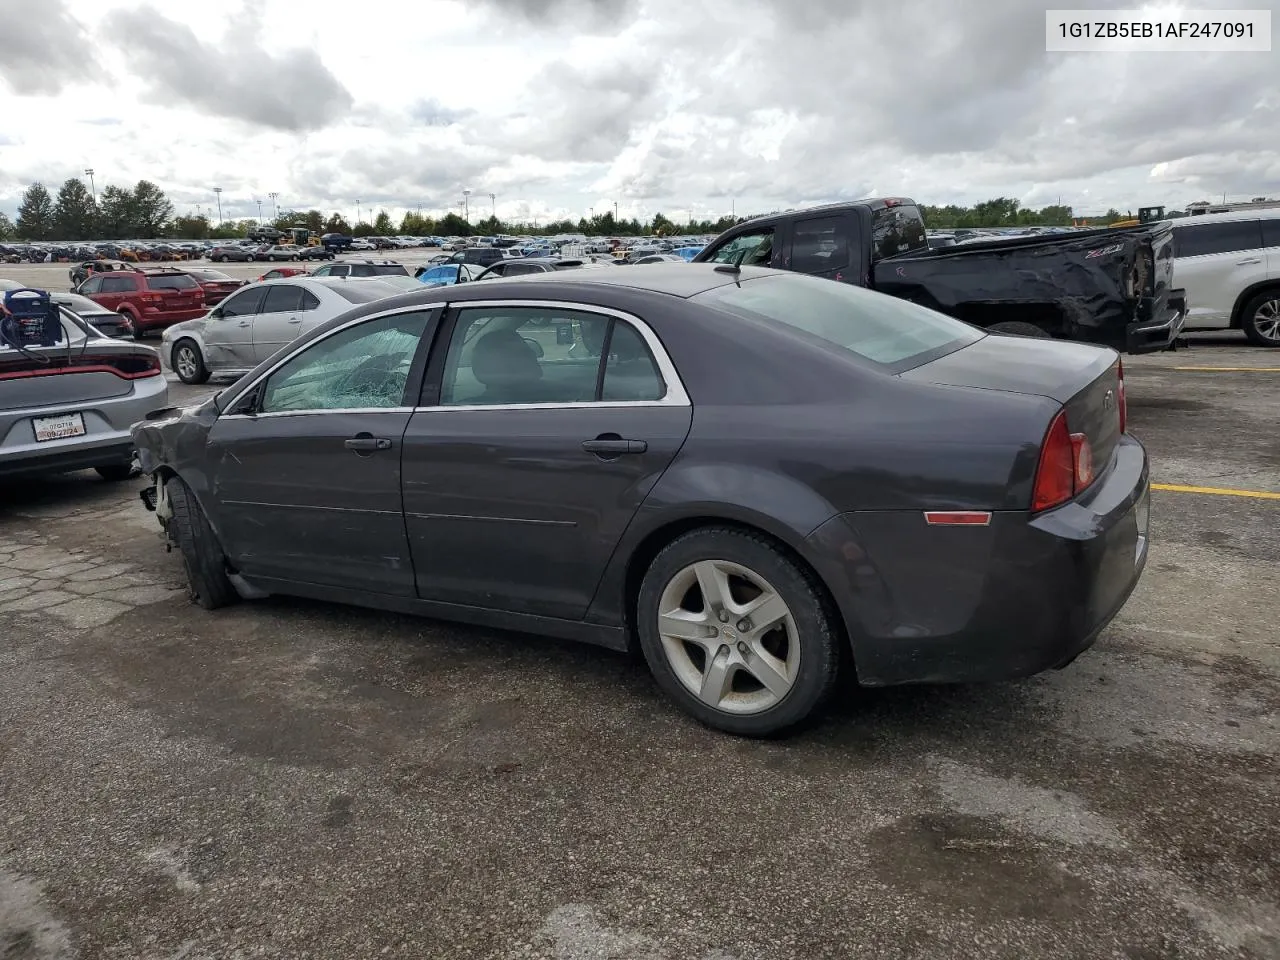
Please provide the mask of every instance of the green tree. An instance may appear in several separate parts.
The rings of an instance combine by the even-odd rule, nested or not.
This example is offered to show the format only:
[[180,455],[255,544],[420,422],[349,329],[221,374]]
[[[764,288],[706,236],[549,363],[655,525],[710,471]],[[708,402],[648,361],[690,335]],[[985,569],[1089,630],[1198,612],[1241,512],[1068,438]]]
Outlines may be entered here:
[[4,213],[0,213],[0,241],[9,240],[15,238],[15,229],[13,224],[9,217]]
[[174,214],[173,206],[158,186],[148,180],[140,180],[133,189],[134,219],[134,227],[139,239],[163,236]]
[[373,234],[380,236],[387,236],[393,233],[395,228],[389,216],[385,210],[380,210],[373,223],[372,228]]
[[55,228],[55,209],[53,200],[44,185],[36,181],[25,191],[19,208],[16,229],[18,236],[28,240],[46,240],[52,236]]
[[677,232],[675,224],[659,212],[654,214],[650,224],[650,229],[653,234],[661,236],[671,234]]
[[405,214],[400,224],[399,233],[404,235],[415,236],[429,235],[433,233],[434,223],[428,218],[424,217],[419,213],[411,211]]
[[205,216],[200,215],[196,216],[181,216],[175,217],[172,223],[172,233],[175,238],[204,240],[210,237],[210,220]]
[[322,225],[321,233],[334,233],[346,235],[351,235],[351,226],[340,213],[334,212]]
[[73,241],[92,239],[97,230],[97,208],[93,196],[81,180],[73,177],[65,181],[58,193],[54,209],[54,236],[58,239]]
[[99,219],[99,232],[107,239],[131,239],[135,237],[134,195],[128,191],[113,185],[107,185],[100,196],[98,213]]
[[350,234],[356,237],[366,237],[374,235],[373,225],[365,221],[361,221],[355,225]]
[[450,212],[438,224],[439,232],[446,236],[470,236],[472,232],[471,225],[456,213]]

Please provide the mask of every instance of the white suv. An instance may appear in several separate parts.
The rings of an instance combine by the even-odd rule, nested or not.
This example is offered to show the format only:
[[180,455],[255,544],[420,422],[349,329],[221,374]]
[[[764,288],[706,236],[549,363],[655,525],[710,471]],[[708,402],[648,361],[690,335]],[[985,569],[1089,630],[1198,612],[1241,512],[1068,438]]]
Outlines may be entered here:
[[1199,215],[1173,219],[1175,261],[1174,284],[1185,289],[1189,305],[1185,330],[1242,329],[1252,343],[1280,349],[1280,208]]

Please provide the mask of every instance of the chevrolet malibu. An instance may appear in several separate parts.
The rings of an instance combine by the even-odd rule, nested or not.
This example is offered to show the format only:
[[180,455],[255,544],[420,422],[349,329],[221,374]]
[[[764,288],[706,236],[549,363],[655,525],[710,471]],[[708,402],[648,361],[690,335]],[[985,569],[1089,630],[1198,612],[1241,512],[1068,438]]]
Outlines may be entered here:
[[1092,644],[1133,590],[1148,556],[1148,464],[1143,446],[1126,432],[1123,370],[1116,352],[1092,346],[990,334],[902,300],[812,277],[733,265],[659,264],[636,271],[575,271],[425,290],[357,308],[320,325],[203,405],[160,413],[133,428],[142,467],[155,481],[143,494],[183,559],[193,598],[206,608],[277,593],[337,601],[641,650],[660,688],[693,717],[722,730],[748,736],[776,735],[816,715],[845,668],[867,686],[1013,679],[1066,665]]

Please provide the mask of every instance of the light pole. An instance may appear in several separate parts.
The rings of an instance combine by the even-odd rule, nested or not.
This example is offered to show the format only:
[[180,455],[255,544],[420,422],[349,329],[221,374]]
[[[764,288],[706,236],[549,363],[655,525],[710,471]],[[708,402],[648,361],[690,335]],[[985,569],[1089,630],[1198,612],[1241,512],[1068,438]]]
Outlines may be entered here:
[[273,219],[279,220],[277,199],[279,195],[277,192],[270,192],[268,195],[272,201],[273,209]]
[[258,220],[259,226],[261,226],[262,220],[262,209],[263,201],[259,199],[255,199],[254,201],[257,205],[258,209]]
[[464,189],[463,194],[464,216],[464,220],[469,224],[469,197],[472,191],[469,189]]
[[615,223],[618,219],[618,207],[617,200],[613,202],[615,217]]
[[589,220],[594,220],[594,207],[589,207]]
[[361,200],[357,199],[357,220],[356,222],[358,226],[362,222],[361,217]]
[[493,193],[488,193],[491,200],[492,208],[492,215],[496,223],[496,195]]
[[86,168],[84,172],[86,176],[90,179],[91,189],[91,194],[96,205],[96,188],[94,180],[94,174],[95,172],[93,168]]
[[219,224],[221,227],[223,220],[220,203],[220,196],[224,189],[220,187],[214,187],[213,191],[216,197],[218,214]]

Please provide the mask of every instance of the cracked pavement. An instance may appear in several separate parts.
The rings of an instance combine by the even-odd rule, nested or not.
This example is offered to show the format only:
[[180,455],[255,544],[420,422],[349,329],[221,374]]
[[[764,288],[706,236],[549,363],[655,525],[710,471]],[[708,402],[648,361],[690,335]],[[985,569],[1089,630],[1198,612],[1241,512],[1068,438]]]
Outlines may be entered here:
[[[782,742],[746,742],[704,730],[667,705],[639,664],[604,650],[331,605],[275,598],[208,613],[188,603],[179,556],[166,553],[132,483],[108,484],[87,473],[0,488],[0,959],[211,960],[380,957],[599,960],[775,960],[781,958],[1272,960],[1280,956],[1280,613],[1280,503],[1154,492],[1151,559],[1137,593],[1097,645],[1066,669],[1016,684],[847,692],[817,728]],[[1280,377],[1179,373],[1176,363],[1259,364],[1259,351],[1218,344],[1154,358],[1127,358],[1132,430],[1149,445],[1156,480],[1280,490]],[[174,386],[179,403],[197,393]]]

